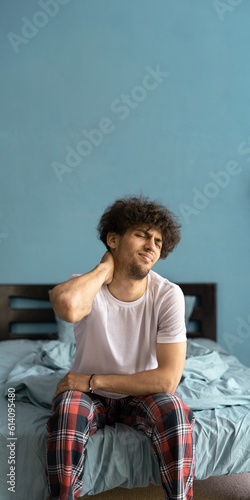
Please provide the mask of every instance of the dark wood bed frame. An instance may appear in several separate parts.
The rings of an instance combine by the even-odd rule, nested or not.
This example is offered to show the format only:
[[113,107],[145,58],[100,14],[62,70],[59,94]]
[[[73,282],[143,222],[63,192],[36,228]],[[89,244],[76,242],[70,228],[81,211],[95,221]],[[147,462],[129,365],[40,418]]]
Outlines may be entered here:
[[[11,332],[11,325],[17,323],[55,323],[55,316],[48,297],[48,292],[56,285],[50,284],[33,284],[15,285],[10,284],[6,285],[0,285],[0,340],[21,339],[27,338],[32,340],[49,339],[56,339],[58,334],[52,333],[37,333],[33,334],[15,333]],[[195,322],[196,327],[195,331],[188,332],[188,338],[194,338],[201,337],[216,340],[216,318],[217,314],[216,305],[216,290],[217,288],[215,283],[178,283],[185,295],[197,296],[197,304],[194,308],[190,320]],[[48,301],[48,305],[43,308],[12,308],[11,301],[13,298],[34,299],[41,301]]]

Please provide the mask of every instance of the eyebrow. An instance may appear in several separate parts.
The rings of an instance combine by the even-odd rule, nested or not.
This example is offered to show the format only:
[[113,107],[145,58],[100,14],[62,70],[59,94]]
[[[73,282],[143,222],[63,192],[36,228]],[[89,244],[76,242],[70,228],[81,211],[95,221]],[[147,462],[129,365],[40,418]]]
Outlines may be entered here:
[[[145,234],[146,236],[150,236],[150,235],[149,231],[142,228],[137,228],[136,230],[141,232]],[[155,241],[162,243],[162,239],[157,237],[156,236]]]

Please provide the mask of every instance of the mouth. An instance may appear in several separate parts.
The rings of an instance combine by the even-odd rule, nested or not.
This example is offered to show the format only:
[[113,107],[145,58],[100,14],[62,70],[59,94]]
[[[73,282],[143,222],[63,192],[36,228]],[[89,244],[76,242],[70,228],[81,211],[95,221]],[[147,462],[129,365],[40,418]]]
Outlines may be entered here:
[[145,262],[150,263],[154,260],[153,259],[152,255],[144,253],[140,253],[139,255]]

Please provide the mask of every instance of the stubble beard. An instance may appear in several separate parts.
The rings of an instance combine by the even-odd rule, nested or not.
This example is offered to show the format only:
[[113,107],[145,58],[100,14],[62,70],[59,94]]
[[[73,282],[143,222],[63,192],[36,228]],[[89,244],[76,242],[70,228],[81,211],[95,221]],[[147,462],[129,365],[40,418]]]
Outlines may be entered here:
[[149,269],[143,269],[143,267],[139,265],[134,261],[131,262],[126,265],[126,271],[127,275],[130,279],[139,280],[137,281],[142,280],[148,275],[149,271]]
[[124,261],[120,251],[120,248],[118,246],[116,253],[116,258],[119,262],[119,266],[121,266],[121,269],[124,274],[127,278],[139,281],[144,279],[148,274],[150,269],[147,268],[142,265],[138,264],[135,257],[132,257],[129,261],[125,262]]

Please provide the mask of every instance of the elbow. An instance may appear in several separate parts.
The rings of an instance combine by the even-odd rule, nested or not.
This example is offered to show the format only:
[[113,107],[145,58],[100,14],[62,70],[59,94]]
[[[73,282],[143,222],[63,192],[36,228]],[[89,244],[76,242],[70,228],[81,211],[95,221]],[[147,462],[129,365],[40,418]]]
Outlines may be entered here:
[[156,370],[157,377],[157,381],[160,391],[160,392],[168,394],[175,394],[178,386],[180,382],[182,374],[179,370],[172,370],[167,367],[158,367]]
[[165,393],[169,394],[173,394],[175,393],[178,386],[179,380],[175,379],[170,379],[166,377],[162,379],[162,392]]
[[67,299],[63,299],[60,304],[57,310],[56,314],[63,320],[69,323],[74,323],[82,319],[77,317],[76,311],[74,307],[73,301]]
[[69,305],[68,303],[68,309],[66,309],[66,315],[68,319],[66,319],[64,320],[70,323],[75,323],[79,321],[90,314],[91,310],[91,309],[84,308],[78,309],[80,308],[76,307],[74,303],[70,303]]
[[163,385],[163,389],[165,389],[161,392],[168,394],[174,394],[176,391],[177,385],[172,384],[174,383],[169,382],[164,384]]
[[78,321],[88,314],[90,313],[87,311],[81,310],[81,312],[77,306],[76,301],[72,295],[65,292],[57,295],[55,292],[53,293],[54,288],[51,293],[50,300],[54,310],[55,314],[61,319],[69,323],[74,323]]
[[56,295],[57,294],[52,295],[52,291],[51,293],[50,300],[54,310],[55,314],[61,319],[65,321],[70,323],[74,323],[75,322],[74,313],[74,309],[72,301],[68,294],[63,293]]

